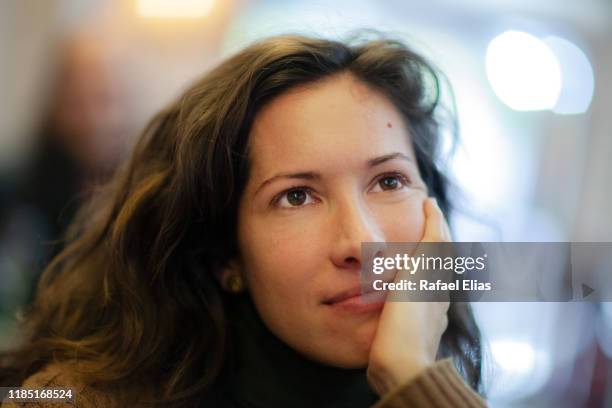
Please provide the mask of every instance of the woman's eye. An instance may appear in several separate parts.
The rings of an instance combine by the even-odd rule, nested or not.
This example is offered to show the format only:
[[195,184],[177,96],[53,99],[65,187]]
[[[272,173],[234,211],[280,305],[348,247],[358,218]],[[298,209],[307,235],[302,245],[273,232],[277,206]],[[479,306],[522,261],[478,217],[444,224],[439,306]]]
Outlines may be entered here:
[[303,188],[295,188],[281,194],[279,198],[276,200],[276,204],[280,207],[285,208],[298,207],[310,204],[314,201],[310,190]]
[[[375,192],[382,191],[389,191],[398,190],[408,185],[409,181],[407,177],[403,175],[399,174],[388,174],[383,176],[379,178],[374,189]],[[381,190],[377,190],[378,187]]]

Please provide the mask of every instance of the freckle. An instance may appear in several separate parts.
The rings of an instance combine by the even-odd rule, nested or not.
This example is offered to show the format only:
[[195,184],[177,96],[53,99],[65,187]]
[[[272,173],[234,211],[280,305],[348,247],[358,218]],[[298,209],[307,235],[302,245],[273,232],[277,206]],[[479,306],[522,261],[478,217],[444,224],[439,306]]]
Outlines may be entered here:
[[392,124],[389,122],[387,122],[387,128],[392,128]]

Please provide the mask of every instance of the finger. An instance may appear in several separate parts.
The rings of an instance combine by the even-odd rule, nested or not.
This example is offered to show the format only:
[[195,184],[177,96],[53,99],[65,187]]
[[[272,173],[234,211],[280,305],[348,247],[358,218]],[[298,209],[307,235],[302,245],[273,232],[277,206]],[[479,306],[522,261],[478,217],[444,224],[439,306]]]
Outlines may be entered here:
[[439,223],[437,219],[438,216],[435,210],[434,205],[432,198],[428,198],[424,201],[425,223],[425,229],[423,237],[421,241],[430,242],[439,235]]
[[443,314],[446,314],[448,312],[450,305],[450,301],[446,300],[447,301],[440,301],[435,303],[437,303],[440,310]]
[[444,216],[435,199],[436,198],[428,198],[424,204],[426,223],[424,235],[421,241],[426,242],[443,242],[451,240],[450,232],[447,224],[444,218]]
[[448,324],[448,313],[450,302],[446,301],[442,302],[435,302],[437,303],[436,307],[439,318],[438,319],[438,335],[441,336],[447,328]]

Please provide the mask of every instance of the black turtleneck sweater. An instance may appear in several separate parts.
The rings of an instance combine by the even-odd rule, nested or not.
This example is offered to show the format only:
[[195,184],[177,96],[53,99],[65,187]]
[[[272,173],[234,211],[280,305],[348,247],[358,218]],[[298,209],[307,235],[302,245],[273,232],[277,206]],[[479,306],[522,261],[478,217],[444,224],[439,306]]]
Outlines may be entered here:
[[261,319],[249,295],[241,295],[230,298],[228,310],[228,318],[230,325],[231,348],[228,371],[217,388],[219,401],[216,406],[248,408],[271,407],[314,407],[355,408],[371,406],[379,399],[366,382],[366,369],[345,369],[326,366],[306,358],[288,346],[270,332]]

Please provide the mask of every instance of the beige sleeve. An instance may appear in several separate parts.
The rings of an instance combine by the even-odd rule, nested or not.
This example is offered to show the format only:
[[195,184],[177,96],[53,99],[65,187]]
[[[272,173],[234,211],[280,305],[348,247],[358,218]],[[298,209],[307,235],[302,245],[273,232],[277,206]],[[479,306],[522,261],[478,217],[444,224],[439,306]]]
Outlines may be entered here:
[[429,367],[415,379],[382,397],[383,398],[371,408],[478,408],[487,406],[485,400],[472,390],[455,369],[451,359],[447,358],[439,361]]

